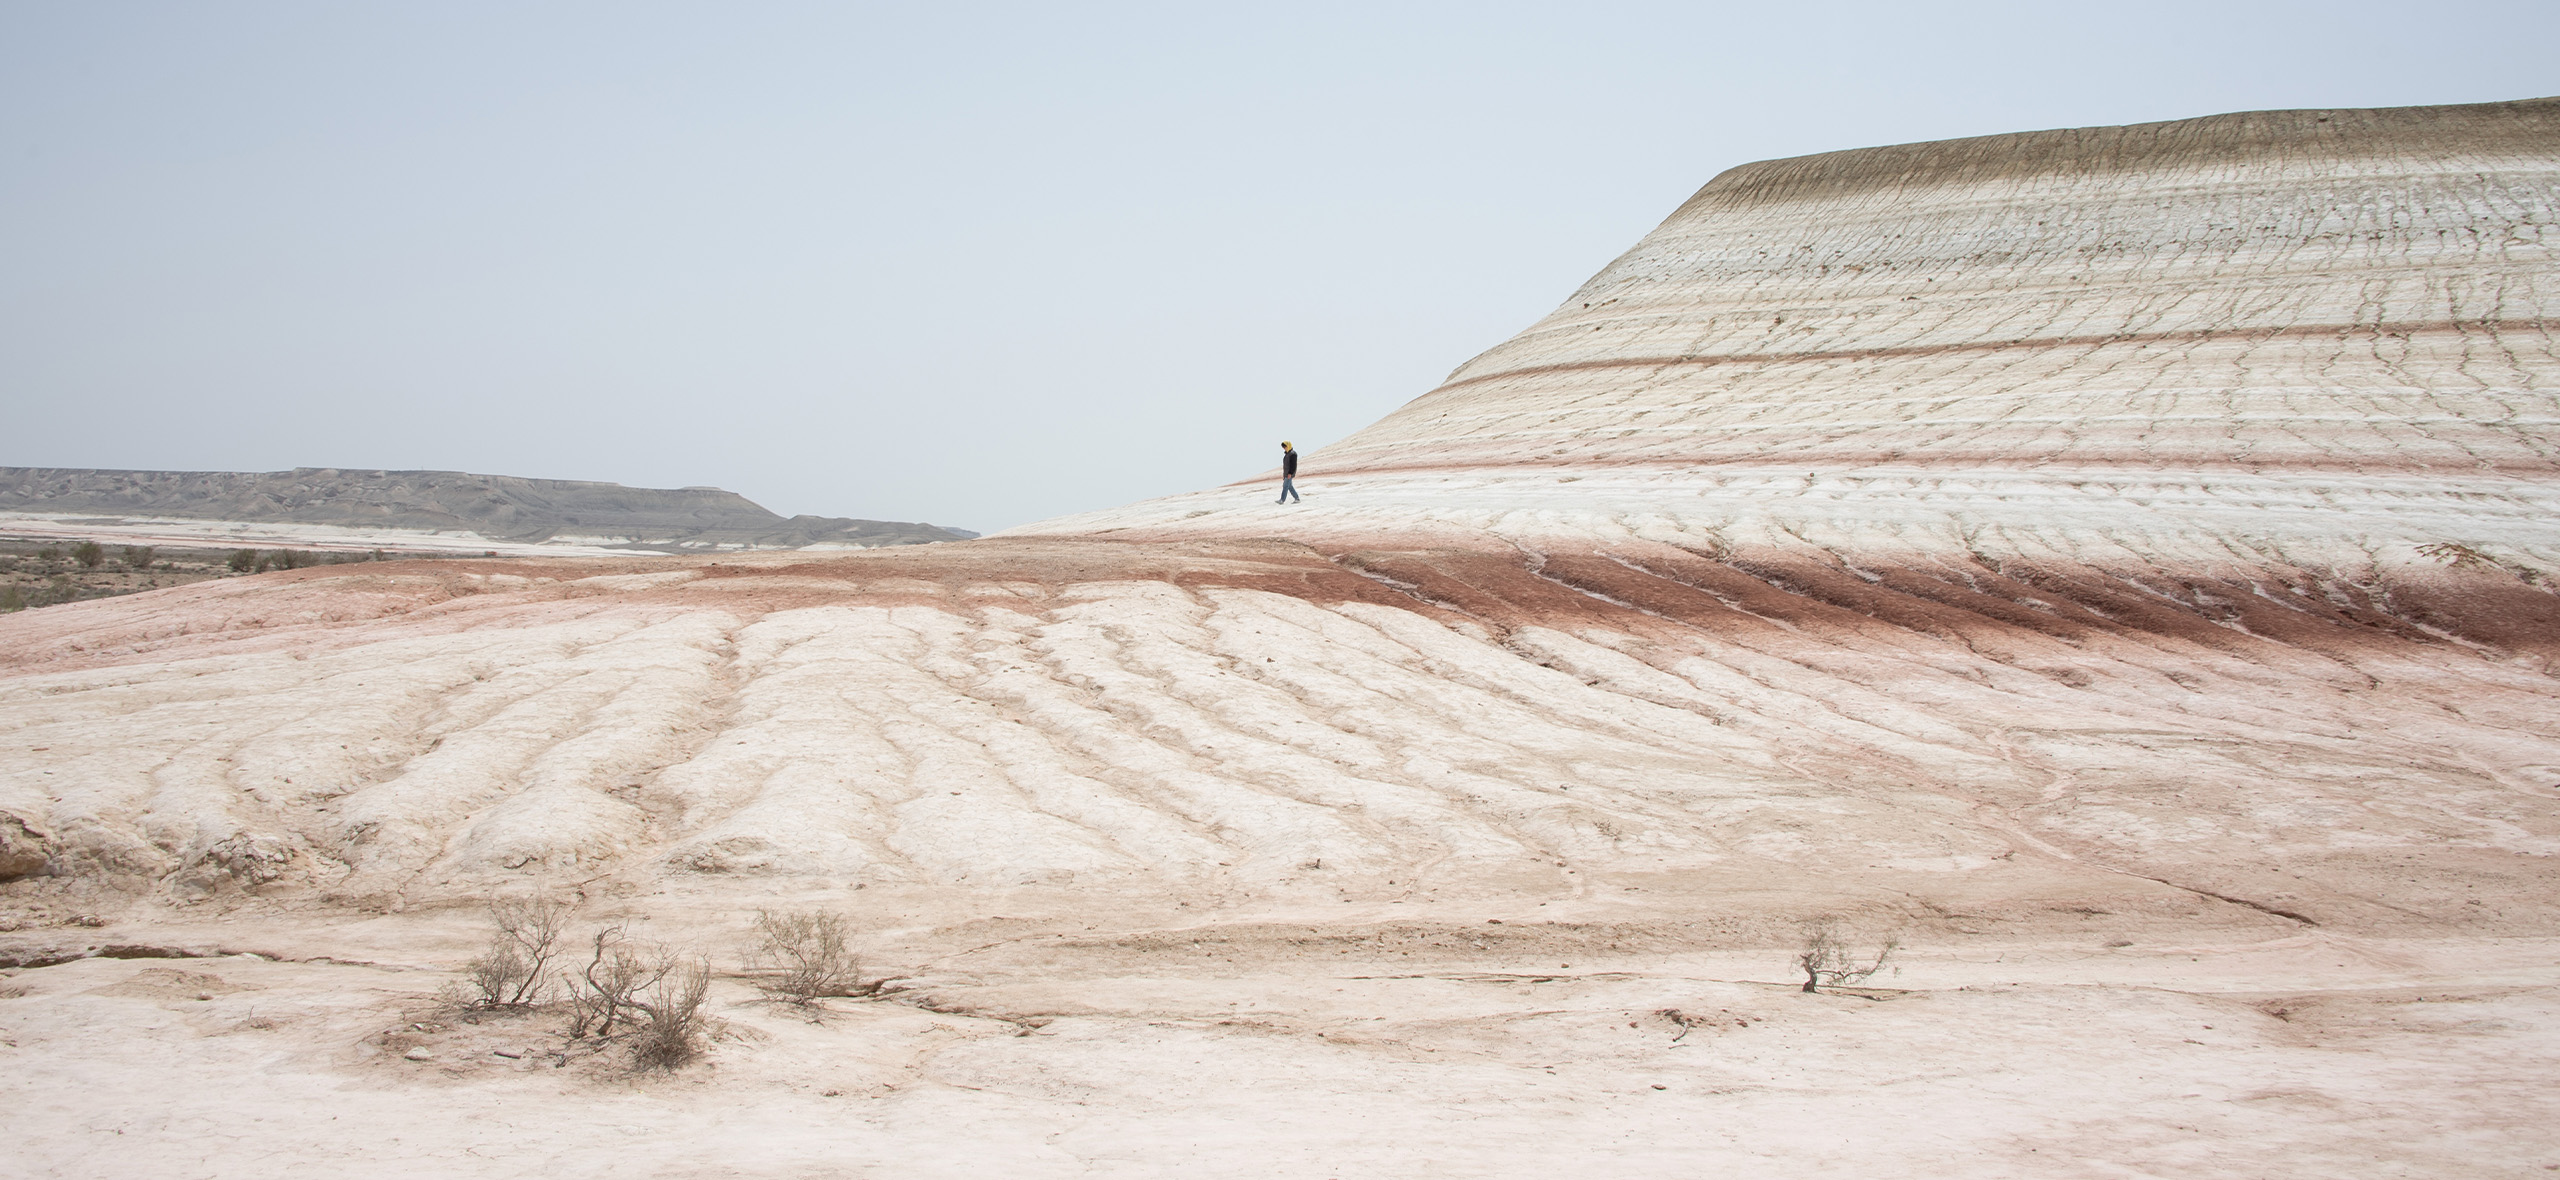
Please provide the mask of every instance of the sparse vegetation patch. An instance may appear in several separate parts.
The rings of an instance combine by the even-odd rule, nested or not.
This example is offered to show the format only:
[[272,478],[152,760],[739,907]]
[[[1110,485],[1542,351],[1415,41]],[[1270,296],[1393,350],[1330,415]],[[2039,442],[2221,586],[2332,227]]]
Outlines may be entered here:
[[92,538],[71,546],[0,537],[0,613],[172,587],[222,577],[340,562],[387,560],[385,551],[336,552],[232,550],[123,545],[112,557],[104,544]]
[[673,1069],[696,1056],[707,1033],[703,1008],[712,972],[706,960],[678,949],[628,940],[623,926],[616,923],[593,932],[587,963],[564,976],[569,988],[570,1016],[568,1035],[572,1041],[592,1041],[599,1047],[627,1040],[635,1069]]
[[1803,993],[1817,993],[1824,986],[1838,987],[1859,984],[1884,968],[1899,945],[1898,938],[1887,937],[1871,958],[1861,959],[1832,924],[1824,923],[1814,927],[1796,958],[1796,967],[1804,974]]
[[823,998],[868,994],[870,990],[860,983],[857,958],[850,947],[849,926],[843,915],[817,910],[800,911],[759,911],[756,919],[758,986],[769,998],[806,1006]]
[[498,929],[484,953],[466,967],[478,1006],[489,1008],[524,1008],[538,1003],[549,983],[549,969],[564,931],[569,909],[564,903],[543,899],[496,901],[490,908]]

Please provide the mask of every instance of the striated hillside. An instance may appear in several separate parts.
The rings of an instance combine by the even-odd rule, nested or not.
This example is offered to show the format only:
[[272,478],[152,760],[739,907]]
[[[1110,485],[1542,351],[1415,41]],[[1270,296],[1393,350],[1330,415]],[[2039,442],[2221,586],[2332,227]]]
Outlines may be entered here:
[[[2525,1174],[2560,1156],[2546,1091],[2560,1047],[2560,391],[2560,102],[2414,110],[2279,112],[1836,153],[1727,171],[1553,314],[1368,429],[1308,457],[1302,507],[1259,480],[949,544],[850,553],[389,562],[293,570],[0,616],[0,970],[0,1047],[45,1069],[0,1070],[0,1108],[44,1110],[12,1144],[37,1169],[273,1173],[273,1158],[397,1160],[439,1174],[511,1157],[607,1174],[641,1151],[671,1174],[1398,1175],[1750,1174],[1989,1177]],[[574,904],[573,941],[606,927],[714,957],[717,1068],[635,1086],[555,1011],[461,1010],[450,997],[489,934],[485,899],[540,895]],[[747,924],[769,906],[847,915],[882,1003],[757,1004]],[[437,500],[458,521],[612,534],[637,495],[674,497],[697,536],[752,528],[734,496],[548,485]],[[1865,955],[1898,936],[1902,971],[1808,996],[1797,970],[1827,928]]]
[[2410,560],[2415,546],[2452,542],[2547,569],[2560,562],[2560,343],[2560,98],[2473,106],[2370,111],[2287,111],[1878,148],[1746,165],[1721,175],[1539,323],[1458,368],[1444,385],[1306,461],[1307,510],[1278,517],[1255,496],[1224,488],[1034,525],[1016,532],[1232,535],[1430,531],[1652,539],[1692,548],[2049,558],[2122,564],[2355,566]]
[[[2560,102],[2407,111],[2274,113],[1841,153],[1730,170],[1547,319],[1315,461],[1305,512],[1226,489],[1016,530],[1030,538],[824,562],[784,557],[653,574],[546,565],[537,583],[465,566],[302,572],[8,618],[0,800],[60,874],[100,874],[191,897],[238,883],[363,903],[455,897],[546,872],[677,880],[746,873],[966,887],[1052,885],[1233,898],[1482,889],[1577,896],[1601,873],[1653,880],[1778,880],[1819,868],[1823,896],[1914,897],[2040,866],[2001,893],[2169,888],[2233,899],[2245,921],[2543,923],[2548,888],[2493,910],[2443,908],[2454,880],[2547,880],[2556,862],[2560,629],[2552,307]],[[640,519],[672,519],[694,537],[756,535],[758,508],[725,492],[308,471],[287,476],[18,479],[19,497],[147,510],[187,501],[248,512],[640,535]]]
[[2560,921],[2560,739],[2550,731],[2560,610],[2535,591],[2488,621],[2465,608],[2513,581],[2497,571],[2451,571],[2379,585],[2129,577],[2072,567],[1833,570],[1714,559],[1656,544],[1577,552],[1328,551],[1282,542],[1194,545],[989,541],[965,547],[631,571],[537,564],[328,567],[28,613],[0,621],[11,671],[0,696],[0,800],[61,873],[145,882],[182,900],[249,891],[380,907],[471,896],[507,882],[623,875],[636,883],[787,879],[1000,891],[1028,888],[1245,906],[1325,901],[1595,902],[1761,924],[1847,907],[1950,930],[1958,908],[2040,929],[2091,903],[2199,928],[2553,932]]
[[[1543,322],[1316,460],[1305,512],[1226,489],[1016,530],[1026,539],[834,560],[758,559],[636,577],[613,567],[324,569],[7,618],[0,802],[57,874],[96,874],[191,898],[238,884],[369,904],[457,897],[544,873],[670,881],[753,873],[971,888],[1051,885],[1231,899],[1474,890],[1581,897],[1602,874],[1652,882],[1821,880],[1819,906],[1991,888],[2019,904],[2096,889],[2218,899],[2236,920],[2538,927],[2550,917],[2560,639],[2551,302],[2560,102],[2407,111],[2274,113],[1841,153],[1730,170]],[[287,476],[18,479],[19,497],[147,510],[187,501],[250,511],[636,536],[669,517],[695,537],[756,535],[758,508],[726,492],[315,472]],[[2536,883],[2493,910],[2445,905],[2470,880]]]
[[0,467],[0,513],[11,513],[333,526],[372,533],[465,531],[490,540],[526,544],[561,542],[635,549],[797,548],[812,545],[895,545],[960,539],[974,534],[922,524],[775,514],[735,493],[712,488],[652,489],[604,483],[428,471],[373,471],[305,468],[271,473],[130,471]]

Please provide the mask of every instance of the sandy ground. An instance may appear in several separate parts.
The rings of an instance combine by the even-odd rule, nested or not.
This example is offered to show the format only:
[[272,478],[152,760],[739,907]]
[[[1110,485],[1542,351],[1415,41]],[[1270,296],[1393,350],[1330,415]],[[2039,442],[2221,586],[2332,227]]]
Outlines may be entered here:
[[[0,1100],[12,1176],[514,1176],[1667,1176],[1736,1175],[2016,1177],[2529,1176],[2560,1168],[2549,1090],[2560,1049],[2560,940],[2370,940],[2317,934],[2179,945],[2136,922],[2068,942],[1990,938],[1914,945],[1872,991],[1807,996],[1788,983],[1787,946],[1597,955],[1561,948],[1534,915],[1486,924],[1437,908],[1396,925],[1303,911],[1220,916],[1226,925],[1299,932],[1286,949],[1191,941],[1209,927],[1117,927],[1089,902],[1078,917],[917,924],[942,898],[799,895],[777,903],[838,906],[862,920],[873,972],[897,977],[887,999],[829,1001],[817,1012],[768,1003],[736,976],[714,990],[721,1035],[702,1061],[673,1075],[634,1075],[614,1053],[560,1062],[560,1013],[472,1013],[445,1000],[482,924],[476,911],[65,929],[49,937],[97,945],[196,947],[208,958],[84,959],[11,973],[0,985]],[[663,895],[600,904],[592,910],[742,962],[745,922],[736,899]],[[1470,929],[1504,933],[1482,949],[1452,943]]]
[[[2168,580],[2096,570],[1752,565],[1668,552],[1318,552],[1307,547],[993,541],[827,559],[326,567],[12,615],[0,731],[0,891],[0,1175],[1312,1176],[2500,1176],[2560,1166],[2547,1082],[2560,1055],[2550,684],[2539,593],[2419,570],[2392,582]],[[453,998],[489,928],[484,899],[532,891],[712,960],[719,1040],[674,1075],[635,1075],[622,1051],[569,1043],[564,1012],[472,1013]],[[747,978],[749,921],[764,905],[844,913],[884,994],[805,1012],[761,1001]],[[1802,995],[1788,962],[1826,917],[1863,947],[1900,937],[1900,967],[1857,995]]]

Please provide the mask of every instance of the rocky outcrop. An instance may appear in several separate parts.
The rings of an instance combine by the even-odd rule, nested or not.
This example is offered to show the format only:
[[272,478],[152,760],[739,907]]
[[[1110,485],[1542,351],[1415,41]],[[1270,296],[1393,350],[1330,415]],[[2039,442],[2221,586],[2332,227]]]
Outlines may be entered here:
[[0,811],[0,882],[41,875],[48,871],[50,838],[43,828],[15,814]]
[[374,531],[461,531],[516,544],[563,540],[622,548],[671,550],[898,545],[962,539],[976,534],[924,524],[809,516],[781,517],[735,493],[713,488],[650,489],[595,482],[532,479],[433,471],[374,471],[307,468],[267,473],[130,471],[0,467],[0,510],[32,513],[323,525]]

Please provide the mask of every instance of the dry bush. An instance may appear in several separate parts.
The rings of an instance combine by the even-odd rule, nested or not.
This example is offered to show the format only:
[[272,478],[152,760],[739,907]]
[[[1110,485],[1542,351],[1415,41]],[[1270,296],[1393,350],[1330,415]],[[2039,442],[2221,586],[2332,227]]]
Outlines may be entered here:
[[710,1030],[703,1009],[713,972],[707,960],[674,949],[630,941],[619,924],[598,929],[592,936],[589,961],[580,969],[562,972],[570,993],[571,1023],[568,1032],[573,1041],[594,1037],[599,1049],[620,1039],[628,1043],[634,1069],[674,1069],[697,1057]]
[[863,994],[856,954],[850,949],[848,921],[841,915],[819,910],[800,911],[758,911],[754,929],[760,939],[755,958],[762,969],[757,986],[771,998],[808,1006],[820,998]]
[[563,972],[572,1005],[571,1038],[611,1038],[617,1025],[637,1024],[644,1012],[640,994],[658,983],[675,965],[672,954],[626,940],[621,924],[601,928],[593,934],[590,962],[574,973]]
[[513,1007],[513,997],[521,994],[538,979],[528,968],[528,964],[512,945],[502,940],[494,940],[483,953],[466,965],[466,976],[472,992],[471,1006],[486,1008]]
[[499,929],[484,952],[466,967],[479,1007],[494,1008],[522,1008],[539,1002],[547,983],[549,966],[556,954],[570,908],[564,903],[542,899],[492,902],[491,913]]
[[1873,958],[1862,963],[1832,925],[1822,924],[1812,929],[1805,947],[1797,954],[1796,967],[1806,975],[1801,991],[1816,994],[1821,986],[1839,986],[1852,985],[1867,979],[1886,966],[1892,954],[1898,947],[1898,938],[1889,937],[1881,946]]
[[702,1010],[712,973],[708,961],[695,958],[671,962],[667,970],[661,972],[638,1004],[645,1016],[632,1042],[633,1064],[638,1069],[672,1070],[692,1060],[700,1051],[705,1032]]

